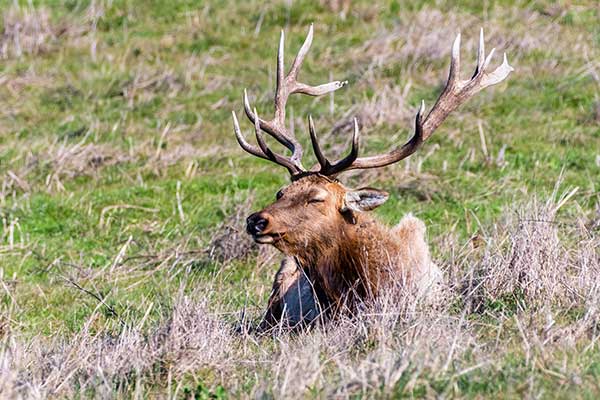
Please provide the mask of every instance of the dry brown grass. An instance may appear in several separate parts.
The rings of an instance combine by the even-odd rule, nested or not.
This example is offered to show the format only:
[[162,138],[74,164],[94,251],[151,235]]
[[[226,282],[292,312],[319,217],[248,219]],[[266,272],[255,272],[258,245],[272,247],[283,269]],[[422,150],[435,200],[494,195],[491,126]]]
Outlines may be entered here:
[[[486,35],[486,44],[489,48],[494,47],[510,55],[511,64],[517,66],[519,73],[531,73],[542,68],[556,68],[557,58],[546,60],[537,65],[520,65],[519,60],[525,55],[537,50],[553,49],[558,54],[569,54],[581,60],[584,55],[594,53],[591,39],[584,33],[574,35],[554,18],[529,8],[507,7],[499,7],[490,11],[490,21],[483,21],[469,14],[453,12],[444,13],[438,10],[425,8],[408,18],[402,19],[393,29],[381,31],[355,52],[353,58],[367,65],[367,70],[379,68],[385,65],[405,65],[408,74],[418,66],[425,66],[447,60],[451,41],[461,30],[464,35],[461,48],[463,56],[470,60],[475,56],[477,47],[477,33],[482,26]],[[433,83],[442,79],[426,73],[424,81]]]
[[86,36],[85,47],[89,46],[93,58],[95,54],[95,32],[98,19],[103,13],[102,1],[93,1],[81,18],[57,20],[53,18],[49,9],[43,6],[35,6],[30,2],[23,6],[16,1],[2,11],[3,27],[0,38],[0,57],[4,59],[11,58],[19,58],[25,55],[33,56],[54,51],[60,48],[59,39],[65,38],[79,44],[81,37]]
[[[107,331],[97,331],[93,326],[98,314],[94,312],[78,334],[68,340],[35,338],[26,343],[21,342],[15,338],[8,338],[3,343],[0,359],[0,393],[4,398],[9,397],[45,398],[51,396],[74,395],[75,386],[80,386],[84,391],[92,389],[96,396],[103,398],[111,397],[114,391],[121,392],[131,383],[140,387],[159,361],[174,378],[180,377],[188,371],[203,368],[216,368],[223,360],[223,350],[231,346],[232,335],[227,326],[206,311],[205,304],[182,294],[174,306],[172,314],[150,336],[143,334],[140,328],[142,320],[138,326],[124,328],[120,334],[114,335]],[[25,367],[19,370],[17,366]]]
[[[581,216],[567,221],[561,221],[555,216],[561,207],[577,190],[572,190],[558,197],[556,191],[551,199],[544,203],[533,201],[525,207],[507,216],[501,227],[497,227],[491,238],[483,238],[487,243],[482,259],[474,269],[476,283],[472,282],[474,298],[478,297],[488,302],[492,302],[511,297],[517,302],[521,302],[529,311],[548,310],[558,307],[563,310],[589,306],[589,301],[594,303],[598,300],[597,285],[595,278],[600,271],[599,255],[600,239],[597,231],[588,229],[587,220]],[[478,306],[484,305],[479,301]]]
[[15,2],[12,6],[7,8],[3,14],[4,30],[0,39],[0,54],[3,58],[16,57],[20,57],[24,54],[38,54],[48,51],[49,47],[56,36],[56,28],[52,25],[49,11],[44,7],[36,8],[32,6],[20,6]]
[[111,146],[104,144],[86,143],[84,140],[75,144],[71,144],[64,141],[56,141],[37,151],[31,151],[31,149],[23,149],[22,153],[12,161],[16,164],[21,164],[20,168],[8,171],[4,177],[0,197],[4,197],[16,190],[24,192],[30,191],[32,185],[29,181],[29,175],[41,172],[45,172],[45,185],[48,190],[55,191],[64,191],[63,179],[72,179],[79,176],[96,176],[102,168],[126,162],[132,160],[127,154]]
[[[83,176],[101,180],[104,169],[121,165],[137,163],[141,167],[140,172],[150,172],[157,176],[162,176],[172,167],[184,167],[186,178],[192,178],[201,171],[196,160],[202,157],[218,156],[223,157],[234,151],[230,148],[225,149],[217,145],[208,148],[195,143],[203,137],[203,133],[198,131],[193,126],[191,131],[180,126],[172,129],[170,123],[158,131],[155,137],[141,140],[127,150],[119,146],[94,141],[95,132],[100,129],[98,121],[92,121],[89,129],[84,127],[72,134],[84,137],[73,144],[73,138],[68,137],[53,139],[32,140],[29,146],[20,148],[9,162],[11,166],[1,178],[0,199],[19,193],[43,190],[50,192],[64,192],[64,183]],[[125,175],[126,179],[135,180],[135,176]],[[38,180],[43,177],[43,183]]]
[[343,19],[344,19],[350,10],[352,5],[350,0],[320,0],[320,4],[327,7],[331,12],[336,13]]
[[403,88],[385,85],[381,87],[370,86],[375,92],[372,98],[365,100],[350,108],[340,120],[334,124],[331,133],[332,135],[351,132],[353,128],[353,119],[357,118],[361,129],[366,130],[380,125],[384,123],[391,125],[400,125],[409,126],[411,121],[414,117],[415,111],[413,111],[407,101],[410,85],[407,85]]

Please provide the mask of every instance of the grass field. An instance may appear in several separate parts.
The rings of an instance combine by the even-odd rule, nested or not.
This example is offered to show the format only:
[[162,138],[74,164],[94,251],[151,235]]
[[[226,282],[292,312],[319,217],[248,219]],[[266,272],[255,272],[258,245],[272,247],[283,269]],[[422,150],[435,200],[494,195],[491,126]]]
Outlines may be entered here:
[[[464,1],[460,6],[430,1],[354,1],[342,11],[326,1],[144,1],[100,0],[0,1],[0,376],[0,398],[158,397],[193,398],[497,397],[598,398],[600,391],[600,117],[600,8],[595,1],[565,2],[537,1]],[[341,154],[350,139],[352,117],[361,119],[363,154],[374,154],[406,140],[412,132],[413,117],[422,98],[431,107],[446,79],[452,37],[462,31],[463,77],[474,67],[479,28],[484,26],[488,48],[497,47],[496,66],[505,51],[515,71],[506,82],[483,91],[448,118],[418,154],[405,162],[381,170],[348,173],[341,178],[348,186],[372,186],[390,191],[390,200],[375,213],[391,226],[409,211],[425,221],[432,252],[449,286],[444,306],[432,309],[410,299],[384,296],[361,315],[297,335],[258,336],[243,329],[260,321],[280,257],[273,249],[257,247],[244,233],[245,216],[269,203],[289,178],[283,169],[245,154],[235,143],[230,111],[242,114],[242,92],[245,87],[262,116],[271,114],[277,42],[281,28],[286,32],[286,62],[291,62],[311,22],[316,34],[301,76],[306,83],[322,83],[332,79],[348,80],[350,85],[324,98],[291,97],[288,114],[302,143],[309,144],[306,116],[312,114],[329,154]],[[249,136],[252,126],[243,120],[243,128]]]

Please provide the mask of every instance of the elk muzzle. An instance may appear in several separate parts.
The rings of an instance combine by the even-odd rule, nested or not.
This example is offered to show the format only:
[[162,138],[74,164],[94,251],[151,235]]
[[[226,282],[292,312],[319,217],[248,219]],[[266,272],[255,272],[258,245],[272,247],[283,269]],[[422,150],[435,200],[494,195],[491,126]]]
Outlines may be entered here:
[[272,244],[279,240],[282,236],[282,234],[271,232],[272,224],[271,219],[273,218],[267,212],[262,211],[250,215],[247,219],[246,231],[253,237],[254,241],[260,244]]

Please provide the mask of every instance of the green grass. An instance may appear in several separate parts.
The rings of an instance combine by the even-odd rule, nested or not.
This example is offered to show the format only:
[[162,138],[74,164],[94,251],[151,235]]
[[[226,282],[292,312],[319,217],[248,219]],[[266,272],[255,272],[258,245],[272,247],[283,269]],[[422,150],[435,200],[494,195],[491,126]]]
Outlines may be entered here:
[[[351,107],[373,97],[377,90],[365,77],[369,61],[355,52],[382,31],[409,24],[415,15],[438,8],[443,15],[467,15],[478,22],[463,27],[463,44],[475,40],[478,26],[492,25],[487,41],[497,43],[503,34],[511,36],[509,59],[516,70],[504,84],[481,93],[449,118],[422,149],[421,157],[435,144],[441,146],[423,163],[421,172],[403,173],[404,163],[382,171],[369,185],[388,190],[392,197],[376,214],[391,225],[410,211],[426,221],[433,244],[452,228],[462,241],[493,225],[507,207],[549,194],[561,178],[561,188],[580,187],[576,196],[561,212],[565,220],[580,210],[591,219],[598,205],[600,129],[592,111],[597,107],[599,87],[585,67],[598,64],[600,39],[599,8],[591,1],[553,11],[553,1],[463,2],[457,7],[425,1],[354,2],[345,20],[317,1],[262,2],[128,1],[96,2],[103,12],[97,19],[94,34],[87,13],[90,1],[34,1],[35,8],[46,10],[53,30],[65,25],[66,33],[47,40],[41,52],[0,60],[0,177],[5,182],[0,200],[0,218],[4,221],[0,245],[0,279],[17,281],[11,296],[3,294],[0,312],[11,312],[11,330],[25,337],[71,335],[79,331],[98,303],[62,279],[68,275],[85,286],[92,285],[128,322],[141,319],[150,300],[156,303],[147,325],[157,322],[181,286],[189,292],[197,283],[217,279],[214,308],[236,313],[248,301],[258,309],[264,305],[276,262],[255,272],[256,254],[223,265],[202,255],[217,231],[251,197],[251,205],[242,215],[267,204],[288,180],[284,170],[249,156],[238,147],[231,127],[231,109],[242,115],[241,91],[247,87],[261,115],[270,115],[277,38],[281,28],[286,30],[286,63],[290,62],[303,39],[309,23],[315,22],[315,41],[303,68],[302,79],[315,84],[333,78],[350,80],[350,86],[336,93],[334,114],[330,115],[328,99],[290,99],[300,140],[308,146],[305,118],[310,112],[324,134]],[[527,380],[522,351],[517,349],[490,373],[467,374],[450,383],[441,378],[434,385],[442,392],[469,397],[522,394],[517,387]],[[373,68],[375,83],[413,84],[406,100],[412,110],[423,99],[433,105],[446,71],[448,58],[400,61]],[[363,131],[363,153],[375,154],[405,139],[412,125],[383,123]],[[151,274],[142,275],[157,265],[142,265],[139,256],[166,254],[179,245],[195,254],[185,259],[190,273],[174,275],[167,264]],[[209,388],[202,383],[186,385],[187,395],[197,398],[221,398],[229,387],[217,377],[212,377]],[[58,158],[59,150],[97,144],[104,158],[95,167],[86,156],[73,161]],[[528,35],[545,35],[535,28],[557,26],[563,45],[520,45]],[[94,276],[95,272],[108,271],[129,237],[123,268],[134,270],[131,277]],[[484,160],[476,121],[481,120],[492,161],[505,144],[505,165]],[[559,397],[578,389],[548,377],[543,385],[545,396],[560,388]],[[119,327],[113,316],[106,312],[96,324]],[[600,370],[596,350],[588,373],[597,378]],[[183,221],[177,211],[177,183],[181,183]],[[432,251],[442,265],[451,257],[433,246]],[[531,30],[519,12],[537,15]],[[463,49],[464,66],[473,64],[474,54]],[[0,0],[0,9],[7,15],[14,2]],[[417,179],[414,186],[403,185],[409,176]],[[14,173],[26,184],[22,187],[10,177]],[[361,176],[352,176],[347,183],[361,182]],[[249,135],[252,127],[243,120],[243,128]],[[415,397],[428,394],[414,388]],[[108,208],[126,204],[135,208]],[[0,32],[8,21],[0,19]],[[168,123],[170,132],[160,137]],[[95,60],[90,49],[96,43]]]

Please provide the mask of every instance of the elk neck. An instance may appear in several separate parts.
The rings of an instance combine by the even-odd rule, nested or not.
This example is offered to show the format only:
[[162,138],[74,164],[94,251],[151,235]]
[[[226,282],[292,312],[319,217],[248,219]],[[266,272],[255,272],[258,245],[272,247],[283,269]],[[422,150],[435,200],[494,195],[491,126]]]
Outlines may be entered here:
[[316,279],[320,281],[326,294],[330,300],[336,301],[353,289],[362,297],[375,293],[378,287],[377,271],[381,269],[379,265],[390,260],[387,254],[395,251],[396,244],[389,237],[388,228],[366,213],[356,213],[354,223],[339,224],[339,232],[326,243],[322,243],[296,256],[297,260],[303,269]]

